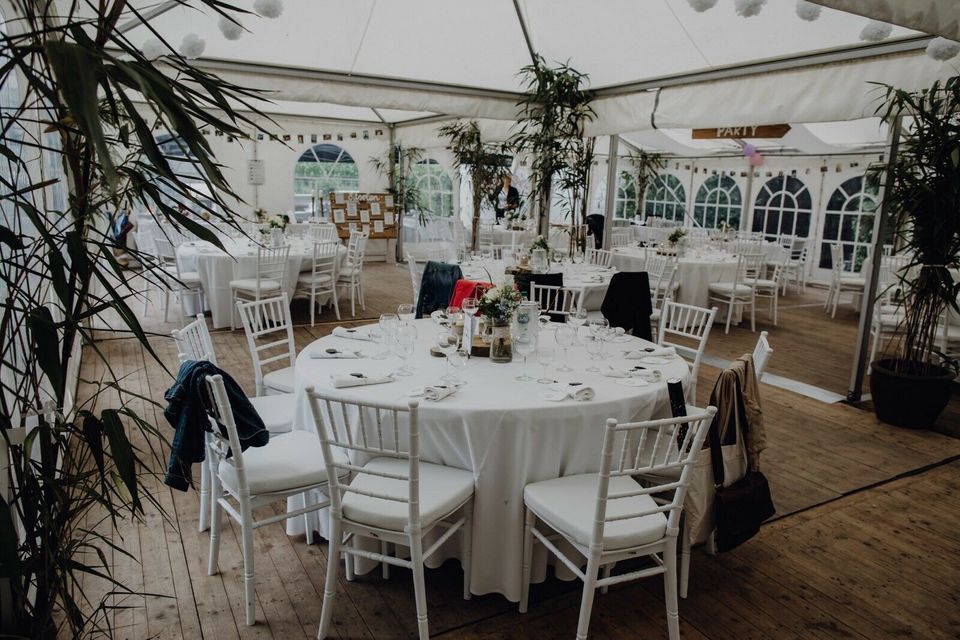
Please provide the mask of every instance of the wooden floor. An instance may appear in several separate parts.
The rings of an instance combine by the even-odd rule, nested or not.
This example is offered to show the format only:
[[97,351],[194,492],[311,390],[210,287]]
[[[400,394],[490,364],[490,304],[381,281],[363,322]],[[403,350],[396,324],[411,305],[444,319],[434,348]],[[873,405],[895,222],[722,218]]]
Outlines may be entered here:
[[[690,597],[680,603],[681,627],[685,638],[960,638],[960,440],[934,432],[897,429],[877,422],[872,413],[842,404],[826,404],[763,384],[762,393],[770,444],[762,459],[779,513],[756,538],[733,552],[715,558],[694,550]],[[256,533],[257,625],[247,628],[242,621],[242,565],[236,529],[228,527],[221,553],[220,575],[206,576],[207,534],[197,533],[198,495],[165,489],[157,477],[147,480],[160,505],[149,509],[144,522],[126,524],[114,540],[142,563],[114,553],[117,574],[130,586],[156,594],[145,598],[127,597],[113,617],[120,638],[312,638],[317,633],[327,544],[306,545],[302,537],[287,537],[279,524]],[[529,614],[517,615],[515,605],[494,594],[465,602],[459,598],[460,567],[453,560],[427,574],[431,634],[449,638],[571,638],[580,602],[578,584],[551,579],[533,588]],[[846,377],[822,363],[838,361],[856,320],[842,314],[833,322],[818,308],[798,306],[794,311],[782,310],[779,329],[770,330],[775,353],[771,371],[830,389]],[[415,634],[414,606],[409,572],[396,569],[388,581],[372,575],[339,586],[335,626],[341,638],[406,638]],[[592,638],[665,638],[666,631],[661,582],[654,579],[617,587],[596,599],[591,629]],[[130,338],[102,339],[98,345],[130,389],[160,403],[171,376]],[[406,268],[385,265],[368,269],[367,319],[411,297]],[[246,388],[253,389],[243,334],[220,330],[213,335],[220,362]],[[756,335],[737,328],[725,337],[721,328],[711,338],[711,354],[729,358],[751,348]],[[159,334],[150,341],[163,363],[173,370],[176,360],[171,340],[161,335],[179,323],[162,324],[153,309],[144,326]],[[337,325],[327,313],[316,327],[298,326],[295,332],[298,350]],[[167,432],[159,405],[112,395],[105,401],[129,404]],[[699,381],[699,402],[705,402],[718,370],[704,366]],[[89,381],[103,378],[108,372],[88,354],[82,376]],[[165,450],[153,441],[158,450],[157,471],[161,472]],[[295,306],[297,319],[304,318],[304,308]]]

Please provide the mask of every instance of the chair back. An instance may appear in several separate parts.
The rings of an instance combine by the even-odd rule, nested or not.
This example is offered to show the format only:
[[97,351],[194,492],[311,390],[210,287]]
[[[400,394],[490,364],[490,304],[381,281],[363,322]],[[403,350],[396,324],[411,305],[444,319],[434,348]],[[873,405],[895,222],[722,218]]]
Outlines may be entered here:
[[254,371],[257,388],[261,388],[264,375],[264,367],[279,362],[281,367],[295,366],[295,346],[288,297],[285,291],[281,296],[254,301],[237,301],[237,306],[243,325],[254,367]]
[[[316,430],[319,436],[329,480],[329,495],[332,511],[340,513],[342,497],[348,492],[387,502],[399,502],[408,504],[408,516],[411,529],[419,528],[420,521],[418,401],[413,400],[403,403],[373,402],[348,399],[334,392],[320,392],[311,387],[306,390]],[[344,470],[353,476],[366,475],[391,479],[404,482],[407,490],[396,494],[385,494],[359,489],[341,481]],[[389,473],[367,468],[360,463],[348,462],[333,455],[335,447],[345,452],[351,460],[383,458],[407,461],[407,472],[403,474]]]
[[830,245],[831,263],[831,273],[834,284],[838,283],[842,276],[844,269],[842,246],[838,243],[831,243]]
[[328,242],[339,243],[339,239],[336,226],[332,224],[323,223],[310,225],[311,235],[312,242]]
[[790,248],[790,256],[791,260],[805,260],[807,248],[807,238],[803,237],[795,237]]
[[[666,536],[678,536],[683,504],[691,478],[691,470],[701,452],[710,425],[717,408],[710,406],[704,410],[687,405],[688,416],[620,424],[614,419],[607,419],[602,448],[591,547],[603,544],[605,525],[611,523],[637,519],[661,513],[667,517]],[[661,482],[652,481],[648,486],[636,485],[636,489],[611,493],[610,478],[639,476],[665,478]],[[618,500],[645,495],[652,497],[657,505],[635,512],[618,507]]]
[[760,382],[762,378],[769,360],[773,353],[773,349],[769,345],[767,331],[762,331],[759,337],[752,355],[754,363],[755,374],[758,382]]
[[[659,273],[655,287],[651,287],[652,291],[652,305],[654,309],[661,309],[664,301],[672,297],[674,283],[676,279],[678,270],[678,265],[677,261],[664,258],[663,263]],[[650,273],[648,270],[648,278]]]
[[413,303],[415,307],[419,299],[419,292],[422,275],[415,260],[408,251],[406,254],[406,260],[411,280],[413,295]]
[[213,344],[203,314],[198,314],[195,320],[180,329],[171,332],[178,350],[178,357],[181,363],[189,360],[198,361],[208,361],[217,366],[217,359]]
[[645,252],[646,257],[644,269],[648,274],[649,279],[652,284],[659,281],[666,268],[668,260],[666,256],[657,255],[657,253]]
[[678,303],[671,300],[665,300],[662,307],[657,344],[661,346],[672,346],[682,356],[691,360],[691,377],[696,380],[703,355],[717,311],[717,306],[709,309]]
[[564,317],[578,309],[581,303],[581,296],[582,290],[575,290],[567,289],[562,286],[542,285],[532,281],[530,287],[530,300],[538,303],[541,312]]
[[627,246],[632,242],[632,232],[628,229],[611,232],[611,246],[615,248]]
[[766,255],[762,252],[757,252],[753,253],[743,253],[739,254],[736,280],[736,284],[742,284],[753,285],[757,280],[763,276],[766,268]]
[[612,254],[610,251],[601,249],[587,248],[585,252],[585,263],[591,265],[599,266],[607,268],[611,266],[612,262]]
[[272,280],[278,282],[284,288],[286,271],[290,252],[290,244],[285,244],[278,247],[258,247],[257,258],[257,291],[260,291],[261,283],[266,280]]
[[333,288],[335,282],[339,256],[338,252],[339,244],[331,241],[315,241],[313,245],[312,268],[312,288],[317,288],[318,279],[323,276],[329,276],[329,283],[323,280],[320,288],[328,289]]
[[214,470],[221,461],[235,468],[237,486],[230,488],[236,491],[238,496],[250,496],[244,464],[242,446],[222,375],[206,376],[207,390],[212,401],[208,403],[209,410],[208,417],[211,427],[207,441],[207,455],[213,456]]
[[346,265],[352,268],[362,269],[368,234],[357,231],[351,231],[347,248]]

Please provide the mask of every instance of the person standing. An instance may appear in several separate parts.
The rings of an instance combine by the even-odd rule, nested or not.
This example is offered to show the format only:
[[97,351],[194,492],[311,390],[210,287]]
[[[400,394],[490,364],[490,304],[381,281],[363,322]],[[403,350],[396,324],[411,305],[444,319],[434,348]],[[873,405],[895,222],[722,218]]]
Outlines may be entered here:
[[497,225],[503,219],[507,212],[516,210],[519,206],[520,199],[518,190],[511,185],[513,177],[508,174],[501,177],[501,188],[490,194],[489,199],[494,206],[495,210]]

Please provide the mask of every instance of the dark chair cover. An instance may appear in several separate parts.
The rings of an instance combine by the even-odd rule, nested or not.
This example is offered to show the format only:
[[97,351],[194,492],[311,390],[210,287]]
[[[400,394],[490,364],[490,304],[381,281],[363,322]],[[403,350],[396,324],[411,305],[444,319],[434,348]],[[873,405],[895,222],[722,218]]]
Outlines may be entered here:
[[652,306],[648,274],[644,272],[620,272],[613,275],[601,307],[602,315],[615,327],[621,327],[637,337],[652,341],[650,318],[652,314]]

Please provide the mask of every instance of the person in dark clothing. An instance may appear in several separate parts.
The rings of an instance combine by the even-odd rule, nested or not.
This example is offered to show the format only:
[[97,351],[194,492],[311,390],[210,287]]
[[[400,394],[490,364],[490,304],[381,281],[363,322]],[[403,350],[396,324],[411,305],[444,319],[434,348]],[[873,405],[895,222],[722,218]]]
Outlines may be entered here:
[[585,221],[590,233],[594,238],[595,248],[599,250],[603,248],[604,225],[605,219],[603,215],[597,214],[592,214],[587,216]]
[[512,178],[509,174],[502,176],[502,187],[489,195],[490,202],[494,205],[497,223],[499,224],[508,211],[515,211],[519,206],[520,200],[518,191],[515,187],[511,186]]
[[[208,392],[206,378],[218,374],[222,376],[236,425],[242,448],[265,446],[269,440],[269,434],[262,420],[239,385],[231,376],[208,361],[186,361],[181,365],[175,382],[166,392],[164,398],[168,403],[163,415],[175,431],[164,482],[169,486],[185,492],[192,483],[192,464],[205,461],[205,433],[211,429],[208,417],[213,407],[213,401]],[[225,428],[221,426],[221,430],[225,435]]]

